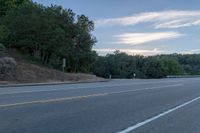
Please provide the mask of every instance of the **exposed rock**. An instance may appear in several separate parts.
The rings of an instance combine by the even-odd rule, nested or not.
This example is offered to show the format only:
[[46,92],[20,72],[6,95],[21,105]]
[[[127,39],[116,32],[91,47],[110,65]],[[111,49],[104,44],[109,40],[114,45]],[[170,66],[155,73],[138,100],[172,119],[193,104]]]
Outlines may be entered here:
[[0,78],[2,78],[6,76],[9,76],[10,72],[11,74],[12,72],[16,67],[17,64],[14,58],[8,57],[3,57],[1,58],[0,59]]

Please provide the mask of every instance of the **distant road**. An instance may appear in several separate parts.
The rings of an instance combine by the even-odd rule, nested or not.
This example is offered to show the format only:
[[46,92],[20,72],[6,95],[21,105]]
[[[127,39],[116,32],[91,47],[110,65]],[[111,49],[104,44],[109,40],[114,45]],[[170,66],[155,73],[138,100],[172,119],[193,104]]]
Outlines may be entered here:
[[179,78],[177,79],[143,80],[114,80],[110,82],[60,85],[38,86],[20,87],[0,88],[0,133],[200,133],[200,78]]

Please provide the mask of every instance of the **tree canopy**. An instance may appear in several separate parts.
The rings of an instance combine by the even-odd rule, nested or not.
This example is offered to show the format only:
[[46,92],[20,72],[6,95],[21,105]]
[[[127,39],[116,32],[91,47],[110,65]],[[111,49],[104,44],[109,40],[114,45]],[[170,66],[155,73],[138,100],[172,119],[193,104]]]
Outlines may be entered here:
[[77,15],[70,9],[65,9],[60,6],[54,5],[49,6],[51,7],[46,7],[28,0],[1,0],[1,10],[0,33],[0,42],[4,44],[8,48],[15,49],[44,63],[49,64],[56,68],[60,67],[62,62],[62,58],[66,58],[67,62],[67,70],[71,72],[79,72],[77,71],[85,72],[89,71],[91,66],[95,60],[96,52],[91,50],[93,46],[96,42],[96,38],[90,33],[94,30],[94,24],[87,16],[83,15]]
[[[188,59],[185,57],[196,57],[197,55],[196,56],[192,55],[177,55],[179,54],[171,55],[163,55],[151,56],[147,57],[138,55],[127,55],[126,53],[122,53],[118,51],[117,51],[112,54],[108,54],[107,56],[99,56],[93,68],[93,72],[97,75],[103,77],[108,78],[110,74],[111,74],[113,78],[133,78],[135,73],[137,78],[164,78],[169,75],[178,75],[193,74],[197,74],[199,73],[199,69],[193,69],[194,73],[189,69],[187,68],[194,68],[193,64],[191,62],[187,64],[188,63],[183,63],[183,59]],[[191,60],[198,60],[198,64],[196,61],[196,68],[200,68],[200,55],[198,55],[198,58],[191,58]]]

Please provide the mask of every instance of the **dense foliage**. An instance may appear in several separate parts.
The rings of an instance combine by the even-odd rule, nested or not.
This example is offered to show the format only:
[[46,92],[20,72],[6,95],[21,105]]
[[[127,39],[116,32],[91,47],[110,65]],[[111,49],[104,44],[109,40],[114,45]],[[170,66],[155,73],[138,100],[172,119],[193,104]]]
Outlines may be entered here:
[[68,9],[64,9],[60,6],[54,6],[46,7],[33,2],[28,0],[1,0],[0,29],[0,42],[4,44],[7,48],[12,49],[16,49],[22,53],[33,58],[34,59],[40,61],[45,64],[48,64],[56,68],[61,67],[63,57],[66,58],[67,64],[67,71],[74,72],[88,72],[91,66],[95,60],[96,52],[91,50],[96,41],[95,37],[93,37],[91,33],[94,28],[94,23],[88,19],[85,15],[76,15],[72,10]]
[[93,68],[93,71],[96,75],[107,78],[108,78],[110,74],[114,78],[133,78],[135,72],[137,78],[163,78],[167,76],[174,75],[199,75],[200,73],[200,54],[186,55],[176,54],[168,55],[164,55],[150,56],[148,57],[136,55],[135,56],[127,55],[127,54],[117,51],[112,54],[109,54],[105,56],[99,56]]
[[[174,60],[178,60],[176,61],[181,65],[184,70],[186,74],[193,75],[200,75],[200,54],[188,54],[184,55],[180,54],[172,54],[170,55],[165,55],[159,56],[162,58],[160,59],[165,58],[169,58]],[[172,72],[171,75],[174,75]]]

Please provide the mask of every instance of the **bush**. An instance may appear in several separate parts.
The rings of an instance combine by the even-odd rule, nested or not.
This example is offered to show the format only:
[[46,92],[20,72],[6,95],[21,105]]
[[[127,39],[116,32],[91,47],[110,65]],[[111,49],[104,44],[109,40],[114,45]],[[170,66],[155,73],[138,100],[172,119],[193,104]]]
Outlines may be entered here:
[[6,49],[4,45],[0,43],[0,51],[5,51]]

